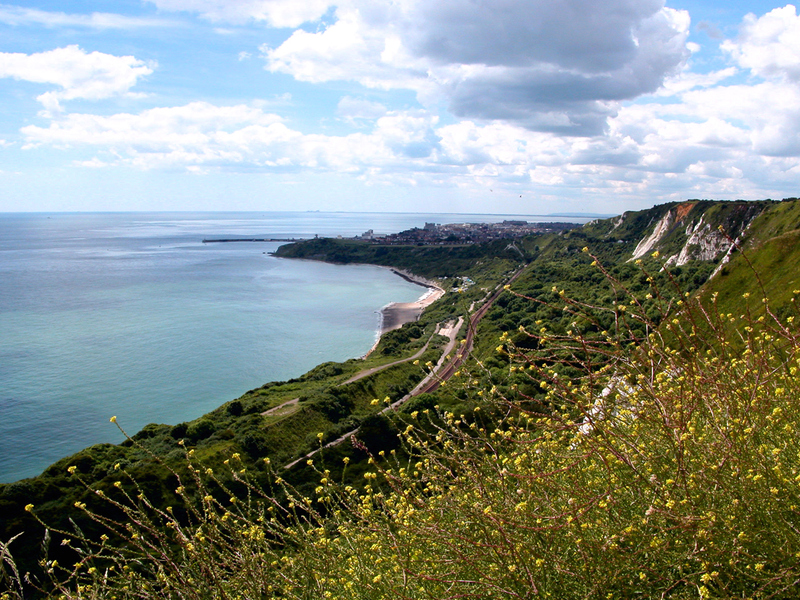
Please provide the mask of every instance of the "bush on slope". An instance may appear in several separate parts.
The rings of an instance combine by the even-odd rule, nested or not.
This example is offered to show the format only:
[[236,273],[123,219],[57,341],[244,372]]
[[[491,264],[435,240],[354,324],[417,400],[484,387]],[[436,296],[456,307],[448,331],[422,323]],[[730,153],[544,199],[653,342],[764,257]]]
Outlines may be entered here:
[[[499,351],[510,354],[509,370],[546,390],[546,412],[535,412],[522,393],[473,386],[467,373],[461,385],[480,405],[468,415],[444,413],[432,407],[410,413],[401,435],[408,454],[374,456],[362,487],[335,483],[324,465],[316,465],[320,482],[313,495],[298,494],[274,472],[270,490],[247,485],[248,474],[235,454],[226,464],[245,492],[228,490],[188,452],[189,477],[174,490],[182,505],[161,509],[134,493],[108,494],[108,501],[126,518],[108,524],[108,539],[84,540],[76,533],[69,542],[82,558],[73,566],[46,563],[65,598],[237,598],[455,598],[714,597],[789,598],[800,576],[800,440],[797,436],[800,352],[795,310],[775,315],[766,299],[747,294],[742,314],[729,314],[711,299],[703,305],[690,296],[672,305],[661,328],[653,328],[639,297],[629,296],[612,309],[614,329],[595,332],[596,308],[564,298],[575,319],[568,332],[527,331],[533,342],[518,349],[505,338]],[[564,363],[584,370],[576,378],[560,376]]]

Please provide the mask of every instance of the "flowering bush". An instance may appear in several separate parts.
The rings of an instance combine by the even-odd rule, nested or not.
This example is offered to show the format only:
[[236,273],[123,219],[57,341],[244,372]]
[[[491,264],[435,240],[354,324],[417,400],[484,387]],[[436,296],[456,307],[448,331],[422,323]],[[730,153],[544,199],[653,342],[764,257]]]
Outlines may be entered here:
[[[541,397],[524,396],[515,385],[469,389],[473,377],[465,372],[464,387],[481,402],[467,415],[426,408],[399,416],[403,449],[373,456],[360,484],[334,479],[324,465],[314,466],[320,482],[312,495],[301,494],[273,470],[271,490],[252,485],[236,454],[226,464],[243,493],[230,489],[186,451],[190,478],[175,489],[182,506],[158,507],[122,471],[117,493],[106,497],[123,518],[113,519],[91,514],[109,529],[102,540],[83,539],[78,532],[62,532],[79,557],[73,566],[44,561],[55,595],[66,598],[495,598],[557,597],[562,598],[794,598],[800,575],[800,440],[797,436],[800,354],[794,314],[777,318],[766,299],[750,298],[743,314],[730,314],[711,297],[704,303],[688,295],[662,309],[660,326],[652,321],[642,299],[629,294],[624,301],[606,309],[562,299],[575,324],[564,334],[549,334],[546,325],[525,333],[534,343],[517,346],[505,335],[498,350],[508,355],[511,380],[528,379],[544,391]],[[613,328],[596,332],[597,311],[613,314]],[[17,598],[21,592],[9,591],[2,598]],[[659,300],[655,288],[646,300]]]

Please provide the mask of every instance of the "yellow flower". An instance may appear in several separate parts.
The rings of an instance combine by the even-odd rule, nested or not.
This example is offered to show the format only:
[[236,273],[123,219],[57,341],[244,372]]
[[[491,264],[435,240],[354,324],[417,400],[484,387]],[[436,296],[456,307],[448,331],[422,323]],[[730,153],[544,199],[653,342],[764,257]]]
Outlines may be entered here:
[[71,474],[74,474],[76,470],[76,466],[75,465],[71,465],[73,466],[68,467],[67,471]]
[[25,507],[25,511],[30,512],[32,512],[34,505],[32,504],[27,504]]
[[112,423],[116,423],[117,422],[117,418],[116,416],[112,416],[110,419],[111,424]]

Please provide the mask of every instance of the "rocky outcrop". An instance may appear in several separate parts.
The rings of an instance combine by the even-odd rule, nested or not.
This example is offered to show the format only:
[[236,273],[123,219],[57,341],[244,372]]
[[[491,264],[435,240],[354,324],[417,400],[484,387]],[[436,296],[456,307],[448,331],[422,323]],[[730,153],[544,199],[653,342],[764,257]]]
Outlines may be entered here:
[[651,234],[640,240],[633,252],[631,261],[640,258],[654,250],[659,242],[669,233],[675,221],[675,211],[671,209],[657,222]]
[[718,228],[714,228],[708,223],[704,223],[704,216],[701,216],[698,222],[688,224],[685,232],[688,238],[679,253],[668,258],[666,262],[667,265],[681,266],[692,260],[713,261],[720,255],[728,252],[731,247],[731,242]]
[[682,266],[691,261],[714,261],[729,256],[735,244],[734,239],[740,239],[753,221],[764,209],[764,203],[733,202],[725,203],[701,202],[683,202],[670,207],[657,221],[650,232],[640,239],[633,252],[631,260],[636,260],[657,250],[666,256],[666,266]]

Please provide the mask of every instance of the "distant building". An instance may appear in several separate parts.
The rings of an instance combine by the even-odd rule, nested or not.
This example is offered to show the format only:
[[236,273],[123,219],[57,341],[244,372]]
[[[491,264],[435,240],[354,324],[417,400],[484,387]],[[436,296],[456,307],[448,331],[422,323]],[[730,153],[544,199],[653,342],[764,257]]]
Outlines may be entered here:
[[424,228],[415,228],[392,234],[377,236],[371,230],[356,238],[374,243],[387,244],[448,245],[458,244],[465,245],[490,241],[500,239],[511,239],[520,238],[537,232],[552,231],[562,231],[577,227],[571,223],[531,223],[520,220],[507,220],[500,223],[469,223],[440,225],[435,223],[425,223]]

